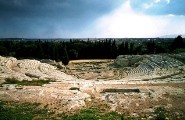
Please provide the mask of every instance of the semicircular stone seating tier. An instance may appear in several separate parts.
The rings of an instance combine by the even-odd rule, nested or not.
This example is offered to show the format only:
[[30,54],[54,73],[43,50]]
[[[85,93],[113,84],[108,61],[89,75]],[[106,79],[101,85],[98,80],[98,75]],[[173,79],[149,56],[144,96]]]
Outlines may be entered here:
[[5,57],[0,56],[0,71],[5,71],[3,72],[7,71],[5,72],[11,72],[12,70],[11,71],[12,67],[16,66],[16,63],[17,59],[12,57],[7,58]]
[[157,70],[161,69],[165,69],[167,70],[171,68],[178,68],[178,66],[182,66],[184,64],[178,60],[175,59],[168,56],[162,55],[152,55],[150,56],[141,62],[141,64],[134,68],[129,71],[128,73],[129,77],[131,75],[144,75],[148,74],[148,75],[153,73],[154,70],[159,69]]
[[39,66],[40,62],[40,61],[33,60],[29,60],[25,59],[26,60],[22,60],[17,64],[19,68],[24,69],[37,70]]
[[16,58],[10,57],[4,57],[0,56],[0,77],[5,78],[16,78],[20,80],[24,80],[41,79],[46,79],[63,80],[69,80],[73,79],[73,77],[62,72],[57,69],[57,67],[51,65],[46,63],[41,63],[40,61],[36,60],[25,59],[21,60],[17,60]]
[[48,73],[52,72],[57,69],[57,68],[51,65],[44,63],[42,63],[41,65],[40,63],[39,70],[44,73]]

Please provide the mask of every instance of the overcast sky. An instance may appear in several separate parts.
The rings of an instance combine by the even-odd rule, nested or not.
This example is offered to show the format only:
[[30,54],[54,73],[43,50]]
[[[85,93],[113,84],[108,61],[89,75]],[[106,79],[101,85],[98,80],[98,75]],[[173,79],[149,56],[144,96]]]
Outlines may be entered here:
[[185,34],[185,0],[0,0],[0,37],[13,37],[36,38],[87,38],[112,37],[116,38],[121,37],[121,38],[128,37],[159,37],[165,35],[181,34]]

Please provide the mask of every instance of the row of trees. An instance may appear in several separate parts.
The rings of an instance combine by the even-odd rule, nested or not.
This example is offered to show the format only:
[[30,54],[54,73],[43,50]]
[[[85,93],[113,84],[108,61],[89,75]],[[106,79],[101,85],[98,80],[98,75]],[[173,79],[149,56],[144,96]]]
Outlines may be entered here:
[[107,39],[99,41],[84,41],[80,40],[60,41],[39,41],[41,40],[35,41],[0,41],[0,55],[7,56],[13,56],[17,58],[25,58],[46,59],[52,59],[58,61],[63,61],[64,64],[67,64],[69,60],[76,59],[113,59],[117,57],[118,55],[123,54],[121,55],[130,54],[152,54],[159,53],[172,52],[180,48],[181,49],[185,48],[185,44],[182,37],[178,36],[179,37],[175,38],[173,42],[165,41],[163,41],[157,42],[153,40],[132,42],[126,41],[118,42],[113,39]]

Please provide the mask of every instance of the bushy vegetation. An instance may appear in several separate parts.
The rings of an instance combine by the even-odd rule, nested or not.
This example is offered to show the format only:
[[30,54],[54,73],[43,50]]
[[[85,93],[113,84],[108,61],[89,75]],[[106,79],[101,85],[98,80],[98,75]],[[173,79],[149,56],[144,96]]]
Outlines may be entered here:
[[6,78],[4,83],[2,84],[15,84],[29,86],[42,86],[44,84],[49,84],[51,82],[55,82],[52,80],[36,80],[28,81],[26,80],[20,81],[15,78]]
[[0,101],[0,120],[31,120],[35,118],[36,119],[43,120],[47,118],[48,118],[49,114],[48,115],[47,109],[43,108],[44,109],[40,109],[39,106],[41,104],[37,103],[22,103],[10,102],[6,102]]
[[155,116],[155,120],[164,120],[168,118],[169,118],[167,110],[163,107],[158,107],[157,109],[156,107],[154,114],[155,112],[156,118]]
[[[123,116],[115,112],[104,113],[100,112],[97,108],[90,108],[82,110],[78,113],[74,115],[57,114],[51,113],[48,112],[47,107],[42,108],[39,108],[40,103],[22,103],[10,102],[6,102],[0,101],[0,120],[34,120],[32,119],[39,120],[78,120],[117,120],[125,120]],[[130,118],[129,120],[131,120]]]
[[81,110],[80,112],[72,116],[63,116],[63,119],[68,120],[119,120],[124,119],[123,116],[115,112],[103,113],[96,108],[89,108],[87,109]]
[[155,117],[153,118],[156,120],[184,120],[185,119],[185,115],[184,111],[177,111],[179,110],[174,111],[170,111],[166,110],[162,105],[161,107],[157,107],[154,112]]
[[0,44],[0,55],[7,56],[12,56],[18,58],[24,58],[45,59],[50,59],[58,61],[62,61],[66,66],[68,64],[69,60],[80,59],[113,59],[117,57],[118,55],[135,54],[148,54],[163,53],[177,51],[177,49],[184,50],[185,46],[185,42],[181,36],[179,36],[172,41],[171,42],[171,38],[169,41],[165,39],[156,38],[150,39],[139,39],[131,40],[133,39],[122,40],[108,39],[92,41],[88,40],[89,41],[85,41],[78,39],[72,39],[69,41],[43,41],[39,40],[33,41],[26,41],[1,39]]
[[[63,113],[59,114],[57,114],[53,112],[49,112],[48,108],[47,110],[47,105],[41,108],[39,103],[26,103],[10,102],[0,101],[0,120],[44,120],[130,120],[145,119],[149,119],[146,117],[133,118],[128,116],[124,116],[123,114],[119,114],[116,112],[109,112],[103,111],[99,108],[97,107],[93,107],[81,110],[75,114],[73,115],[68,115]],[[153,120],[181,120],[185,119],[183,116],[178,116],[174,115],[169,112],[163,107],[158,107],[155,109],[154,116]]]

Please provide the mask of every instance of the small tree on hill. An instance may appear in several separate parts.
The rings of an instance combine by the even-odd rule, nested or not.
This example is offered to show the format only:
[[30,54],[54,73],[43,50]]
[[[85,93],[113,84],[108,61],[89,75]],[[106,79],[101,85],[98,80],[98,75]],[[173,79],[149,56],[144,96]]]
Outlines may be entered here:
[[62,62],[64,65],[68,65],[69,61],[69,57],[65,46],[63,50],[62,53],[63,51],[62,56]]
[[184,44],[183,39],[181,35],[178,35],[174,40],[172,44],[172,49],[173,51],[177,49],[185,47],[184,46]]

